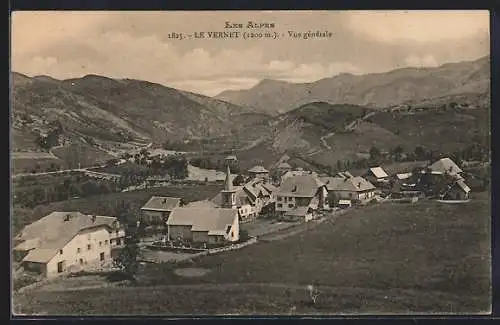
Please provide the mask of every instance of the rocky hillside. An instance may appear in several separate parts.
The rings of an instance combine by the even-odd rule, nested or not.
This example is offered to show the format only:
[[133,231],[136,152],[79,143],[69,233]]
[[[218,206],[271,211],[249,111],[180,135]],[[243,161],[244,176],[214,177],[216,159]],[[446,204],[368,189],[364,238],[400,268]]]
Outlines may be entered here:
[[37,138],[43,137],[58,129],[57,143],[49,144],[49,147],[68,142],[82,141],[101,144],[126,143],[135,142],[142,143],[170,141],[211,137],[218,137],[239,132],[244,132],[247,125],[257,122],[265,123],[268,117],[230,103],[204,96],[183,91],[144,81],[124,79],[117,80],[95,75],[89,75],[79,79],[57,80],[46,76],[30,77],[17,73],[12,73],[12,120],[13,150],[34,149],[38,146]]
[[416,102],[431,98],[464,94],[476,95],[488,93],[490,82],[490,64],[489,56],[475,61],[454,63],[448,63],[436,68],[403,68],[384,73],[361,75],[344,74],[310,83],[294,83],[265,79],[251,89],[221,92],[216,98],[239,105],[253,108],[257,111],[275,115],[286,112],[302,105],[316,101],[322,101],[334,104],[342,104],[346,103],[381,108],[402,104],[409,101]]

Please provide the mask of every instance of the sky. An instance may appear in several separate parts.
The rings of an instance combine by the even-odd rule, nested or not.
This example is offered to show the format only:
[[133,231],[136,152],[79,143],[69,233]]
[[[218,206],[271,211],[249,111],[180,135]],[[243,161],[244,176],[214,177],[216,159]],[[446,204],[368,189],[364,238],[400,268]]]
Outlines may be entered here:
[[[149,12],[83,12],[59,11],[13,12],[11,20],[11,70],[31,76],[46,75],[61,79],[75,78],[93,74],[116,78],[142,79],[176,88],[213,96],[225,90],[250,88],[263,79],[274,79],[292,82],[310,82],[342,73],[361,74],[383,72],[404,67],[431,67],[450,62],[474,60],[489,54],[489,11],[454,11],[263,11]],[[273,23],[280,39],[202,39],[186,38],[182,40],[169,38],[172,32],[188,35],[195,32],[248,31],[247,29],[225,29],[225,21],[247,25],[247,21]],[[289,31],[304,33],[310,31],[332,32],[332,37],[314,39],[292,38],[287,35]]]

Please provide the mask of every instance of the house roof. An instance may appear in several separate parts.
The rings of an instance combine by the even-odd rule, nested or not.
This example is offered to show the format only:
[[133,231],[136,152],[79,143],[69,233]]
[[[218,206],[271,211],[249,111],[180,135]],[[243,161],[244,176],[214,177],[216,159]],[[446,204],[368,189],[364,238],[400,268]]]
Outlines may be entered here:
[[400,180],[406,179],[412,176],[412,173],[410,172],[406,173],[400,173],[396,174],[396,178]]
[[23,258],[23,262],[48,263],[46,262],[48,262],[58,253],[59,249],[49,248],[37,248],[32,250]]
[[384,171],[382,167],[378,166],[380,167],[374,167],[369,169],[369,170],[375,177],[379,178],[383,178],[388,177],[388,174]]
[[451,160],[451,159],[447,157],[439,160],[429,166],[432,171],[443,173],[453,174],[457,174],[462,172],[462,169],[456,165],[456,163]]
[[305,216],[307,213],[309,209],[309,207],[297,207],[293,209],[286,212],[285,211],[285,215],[290,216]]
[[171,211],[175,208],[179,206],[180,202],[181,199],[179,198],[170,197],[152,196],[141,209],[142,210],[165,211]]
[[467,193],[471,191],[471,190],[467,184],[462,180],[459,180],[456,182],[462,190]]
[[232,225],[238,214],[237,210],[233,209],[220,208],[200,207],[181,207],[174,210],[168,220],[167,225],[172,226],[176,225],[181,226],[192,226],[191,231],[223,231],[225,232],[228,225]]
[[[26,245],[33,249],[22,261],[47,262],[56,254],[49,256],[51,251],[56,252],[61,249],[82,230],[100,227],[113,227],[117,220],[115,217],[97,216],[86,215],[79,212],[54,212],[44,217],[25,227],[16,238],[25,241],[30,241]],[[37,248],[33,248],[33,244],[38,242]],[[43,257],[45,260],[39,260]]]
[[248,172],[255,173],[268,173],[269,171],[262,166],[258,165],[256,166],[255,166],[248,170]]
[[209,200],[200,200],[202,201],[197,201],[191,202],[186,205],[186,207],[199,207],[197,208],[205,207],[209,207],[213,208],[218,206],[213,202]]
[[[248,204],[250,204],[254,201],[250,199],[249,194],[245,191],[243,186],[235,186],[234,185],[233,190],[235,192],[236,202],[236,206],[242,206]],[[219,192],[215,197],[211,199],[211,202],[216,206],[222,206],[223,202],[222,197],[222,192]]]
[[295,176],[291,176],[284,179],[278,190],[278,195],[284,195],[298,197],[313,197],[316,193],[318,189],[325,185],[314,175],[299,175]]
[[325,177],[321,179],[326,186],[329,191],[351,191],[360,192],[375,189],[375,186],[362,177],[358,176],[350,178],[332,177]]
[[263,183],[262,186],[264,188],[271,194],[272,193],[276,193],[278,189],[278,188],[273,185],[270,183]]
[[252,179],[254,180],[251,180],[243,186],[243,189],[250,194],[253,198],[254,199],[260,196],[270,196],[272,193],[277,191],[277,188],[272,185],[272,184],[261,181],[263,180],[256,179]]

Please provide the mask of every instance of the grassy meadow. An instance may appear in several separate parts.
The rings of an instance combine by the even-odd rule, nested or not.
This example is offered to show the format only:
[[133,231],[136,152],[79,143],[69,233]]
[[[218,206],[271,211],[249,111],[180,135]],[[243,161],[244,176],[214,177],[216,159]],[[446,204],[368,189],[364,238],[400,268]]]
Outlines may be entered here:
[[[327,221],[305,232],[282,240],[252,245],[239,250],[199,258],[181,265],[168,264],[148,265],[139,272],[137,287],[93,288],[52,292],[39,290],[15,298],[23,313],[120,315],[129,314],[153,315],[202,314],[404,314],[412,313],[469,314],[489,312],[491,303],[490,274],[490,229],[491,217],[489,193],[474,193],[471,202],[463,204],[446,204],[425,200],[413,204],[383,203],[352,210],[335,220]],[[180,277],[173,270],[183,267],[207,269],[209,273],[201,277]],[[315,284],[321,293],[316,305],[311,304],[305,289],[308,284]]]

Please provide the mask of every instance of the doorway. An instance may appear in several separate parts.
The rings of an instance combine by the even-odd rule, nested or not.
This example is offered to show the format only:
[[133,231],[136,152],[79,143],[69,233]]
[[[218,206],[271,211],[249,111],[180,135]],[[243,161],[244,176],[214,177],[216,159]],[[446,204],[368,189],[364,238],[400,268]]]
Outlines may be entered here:
[[60,273],[64,272],[65,266],[65,261],[60,261],[62,262],[58,262],[57,265],[57,272]]

